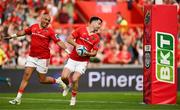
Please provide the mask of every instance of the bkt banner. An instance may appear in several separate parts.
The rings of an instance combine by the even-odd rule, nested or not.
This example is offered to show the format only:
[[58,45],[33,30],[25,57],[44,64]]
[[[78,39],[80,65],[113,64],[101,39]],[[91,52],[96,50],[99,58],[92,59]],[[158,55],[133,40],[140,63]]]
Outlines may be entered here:
[[[142,91],[143,89],[143,72],[142,68],[112,68],[108,68],[104,69],[89,69],[87,70],[85,75],[82,76],[80,81],[79,84],[79,91],[87,92],[92,91],[138,91]],[[4,81],[0,80],[0,92],[17,92],[19,86],[23,75],[24,70],[22,69],[3,69],[5,70],[0,70],[0,78],[7,78],[7,77],[11,79],[12,86],[10,88]],[[63,90],[60,90],[57,84],[50,85],[40,84],[38,80],[38,76],[36,72],[35,71],[29,82],[28,87],[24,90],[27,92],[58,92]],[[62,70],[63,69],[49,69],[47,76],[48,75],[57,78],[60,74]]]

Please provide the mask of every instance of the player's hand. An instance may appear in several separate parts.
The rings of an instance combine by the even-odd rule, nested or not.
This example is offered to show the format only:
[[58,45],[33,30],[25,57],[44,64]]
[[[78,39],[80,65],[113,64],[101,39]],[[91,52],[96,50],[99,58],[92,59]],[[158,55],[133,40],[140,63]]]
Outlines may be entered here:
[[76,45],[75,49],[76,48],[77,49],[83,45],[78,45],[80,44]]
[[0,36],[0,41],[5,40],[7,40],[11,37],[4,37]]
[[85,54],[82,55],[82,57],[85,57],[89,55],[89,52],[87,51],[83,53]]

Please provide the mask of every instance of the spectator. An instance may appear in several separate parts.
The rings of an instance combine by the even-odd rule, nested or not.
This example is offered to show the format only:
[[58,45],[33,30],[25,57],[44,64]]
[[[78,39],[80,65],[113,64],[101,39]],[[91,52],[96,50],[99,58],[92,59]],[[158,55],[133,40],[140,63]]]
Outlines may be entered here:
[[127,31],[128,27],[128,23],[126,19],[122,16],[121,12],[117,12],[116,15],[117,15],[116,19],[116,23],[118,26],[119,28],[120,26],[120,31],[123,33]]
[[104,55],[104,59],[103,63],[112,64],[116,64],[117,62],[117,54],[118,52],[116,47],[114,46],[109,48],[105,51]]
[[[2,19],[2,22],[0,26],[0,36],[5,37],[12,33],[16,33],[16,31],[20,30],[26,27],[38,22],[39,16],[43,13],[48,10],[51,15],[57,18],[52,22],[55,22],[59,25],[52,27],[58,28],[57,33],[60,35],[58,36],[61,40],[66,42],[66,37],[71,33],[72,27],[67,26],[62,24],[72,23],[72,17],[74,13],[73,8],[75,0],[65,0],[61,1],[57,0],[32,0],[18,1],[18,2],[11,0],[7,0],[11,2],[4,1],[0,1],[0,19]],[[117,19],[118,20],[114,21],[116,26],[109,28],[104,20],[103,24],[103,28],[99,34],[101,39],[100,50],[97,54],[96,58],[90,61],[98,61],[110,64],[117,64],[117,54],[119,53],[119,49],[118,45],[124,44],[127,46],[132,58],[131,59],[131,63],[136,64],[142,64],[142,38],[143,32],[142,28],[134,28],[128,27],[128,21],[123,17],[123,13],[117,11]],[[4,41],[2,43],[3,50],[5,51],[9,59],[6,64],[15,66],[16,64],[23,65],[19,63],[19,59],[23,59],[25,50],[25,56],[28,52],[29,44],[31,40],[29,36],[21,39]],[[64,51],[61,51],[54,43],[50,43],[50,47],[52,51],[50,52],[53,54],[52,59],[57,59],[61,56],[62,58],[60,62],[55,64],[57,66],[62,65],[65,61],[67,57],[64,53]],[[151,3],[152,0],[140,0],[146,4]],[[111,57],[107,57],[112,55],[113,60],[111,61]],[[168,2],[173,0],[163,0]],[[59,56],[54,54],[59,53]],[[61,2],[63,2],[61,6],[60,5]],[[59,13],[57,9],[61,11]],[[76,20],[79,22],[82,20]],[[126,2],[125,0],[120,1]],[[80,16],[76,16],[77,18]],[[70,46],[68,45],[70,49]],[[23,52],[23,54],[20,53]],[[113,54],[116,53],[116,57],[115,54]]]
[[120,51],[117,56],[118,58],[118,63],[123,64],[129,64],[131,62],[132,58],[131,59],[131,54],[128,50],[128,46],[124,44],[121,46],[120,47]]
[[3,50],[0,44],[0,67],[1,69],[3,65],[7,62],[8,58],[6,54]]
[[63,64],[63,59],[60,54],[59,52],[57,53],[56,53],[53,55],[52,56],[50,60],[50,64],[54,66],[58,66],[62,64]]
[[[3,50],[0,44],[0,70],[1,70],[3,65],[7,62],[8,58],[6,54]],[[0,77],[0,82],[2,82],[8,84],[8,86],[11,86],[11,82],[9,78],[7,77]]]
[[60,11],[59,16],[59,22],[63,24],[68,23],[69,23],[70,17],[65,6],[64,5]]

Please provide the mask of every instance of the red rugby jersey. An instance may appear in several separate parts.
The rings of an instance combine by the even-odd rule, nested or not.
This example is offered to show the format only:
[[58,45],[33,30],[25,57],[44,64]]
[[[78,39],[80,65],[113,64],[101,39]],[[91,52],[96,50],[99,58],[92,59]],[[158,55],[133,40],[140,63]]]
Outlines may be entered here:
[[[86,27],[82,27],[80,28],[79,28],[73,32],[72,31],[72,35],[74,38],[76,43],[82,45],[86,47],[87,51],[89,51],[89,53],[92,49],[94,50],[98,50],[99,46],[100,39],[98,35],[96,34],[89,35]],[[77,61],[89,61],[90,57],[86,56],[88,57],[82,57],[78,55],[75,48],[74,47],[70,55],[70,58]]]
[[30,54],[29,55],[33,57],[36,57],[42,59],[49,59],[50,57],[50,53],[49,44],[51,40],[52,39],[56,44],[59,40],[60,42],[60,39],[56,38],[55,33],[53,29],[49,27],[45,28],[41,28],[39,24],[35,24],[30,27],[26,29],[25,28],[25,33],[29,35],[31,35],[30,51]]

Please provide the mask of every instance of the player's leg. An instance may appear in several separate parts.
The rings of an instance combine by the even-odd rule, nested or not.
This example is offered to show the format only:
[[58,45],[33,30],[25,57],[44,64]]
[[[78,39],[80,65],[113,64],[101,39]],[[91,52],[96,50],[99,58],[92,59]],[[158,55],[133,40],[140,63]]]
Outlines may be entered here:
[[56,80],[57,82],[58,83],[63,87],[64,91],[63,92],[63,96],[66,96],[68,93],[70,87],[69,86],[69,80],[70,74],[74,71],[75,67],[75,64],[73,60],[69,59],[68,60],[61,74],[61,77],[60,77]]
[[62,86],[63,90],[64,88],[62,95],[65,96],[68,94],[70,88],[69,85],[69,77],[71,73],[70,69],[69,69],[66,67],[65,67],[62,72],[61,75],[61,77],[60,77],[55,81],[61,85],[59,86]]
[[69,77],[71,72],[69,68],[65,67],[62,72],[61,75],[61,80],[67,85],[69,85]]
[[76,97],[78,90],[78,82],[81,76],[81,73],[77,72],[75,72],[72,77],[72,95],[71,93],[72,97],[71,95],[70,105],[73,106],[76,104]]
[[78,90],[78,82],[82,74],[84,74],[86,70],[87,66],[87,62],[82,62],[76,61],[76,65],[77,63],[75,70],[75,71],[72,77],[72,95],[71,93],[72,97],[71,95],[70,105],[73,106],[76,104],[76,98]]
[[46,76],[46,75],[48,71],[48,69],[49,59],[38,59],[37,62],[37,66],[36,70],[38,73],[38,75],[40,83],[45,84],[52,84],[56,83],[55,78],[48,76]]
[[72,77],[74,73],[75,72],[72,72],[69,77],[68,80],[69,78],[69,87],[72,88]]
[[10,104],[20,104],[21,102],[21,98],[24,91],[24,89],[25,89],[32,74],[36,67],[36,63],[35,65],[36,59],[35,58],[28,56],[26,61],[24,74],[23,77],[23,78],[20,85],[16,98],[13,100],[9,101]]
[[21,98],[25,88],[26,88],[27,85],[32,74],[35,69],[34,67],[26,67],[24,73],[23,78],[20,85],[16,98],[13,100],[9,101],[10,104],[20,104],[21,102]]
[[56,82],[55,78],[49,76],[45,76],[47,75],[43,73],[38,73],[39,78],[39,82],[43,84],[55,84]]
[[[36,69],[38,72],[39,79],[40,83],[47,84],[52,84],[56,83],[60,84],[65,90],[67,87],[65,83],[64,85],[64,83],[61,79],[61,78],[56,79],[52,77],[48,76],[46,76],[46,74],[48,70],[48,66],[49,60],[47,59],[38,59],[37,64],[37,68]],[[63,76],[65,74],[67,74],[66,70],[64,74],[63,72]]]

